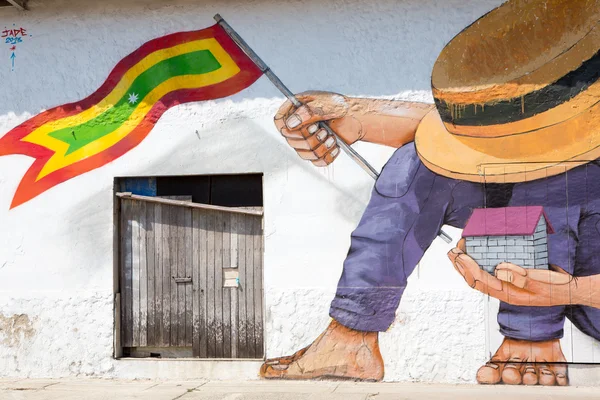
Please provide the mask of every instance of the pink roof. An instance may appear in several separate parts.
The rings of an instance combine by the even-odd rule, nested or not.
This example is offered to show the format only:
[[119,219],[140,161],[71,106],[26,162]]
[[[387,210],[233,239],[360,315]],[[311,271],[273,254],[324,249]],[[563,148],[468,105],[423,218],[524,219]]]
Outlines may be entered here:
[[527,206],[525,207],[484,208],[474,210],[462,234],[463,237],[474,236],[493,236],[516,235],[521,236],[532,235],[541,217],[545,218],[547,225],[547,232],[551,235],[554,231],[542,206]]

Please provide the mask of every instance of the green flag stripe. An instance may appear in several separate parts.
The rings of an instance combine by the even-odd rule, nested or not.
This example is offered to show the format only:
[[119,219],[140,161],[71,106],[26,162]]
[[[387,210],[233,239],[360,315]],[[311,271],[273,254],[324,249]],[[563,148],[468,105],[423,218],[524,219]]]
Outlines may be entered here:
[[[162,61],[154,65],[139,75],[133,82],[123,97],[113,106],[97,117],[78,126],[63,129],[50,133],[49,135],[68,144],[69,148],[66,154],[71,153],[119,128],[122,124],[126,122],[141,100],[156,87],[166,80],[176,76],[205,74],[219,69],[221,66],[212,53],[208,50],[202,50],[176,56]],[[135,101],[129,97],[137,95]]]

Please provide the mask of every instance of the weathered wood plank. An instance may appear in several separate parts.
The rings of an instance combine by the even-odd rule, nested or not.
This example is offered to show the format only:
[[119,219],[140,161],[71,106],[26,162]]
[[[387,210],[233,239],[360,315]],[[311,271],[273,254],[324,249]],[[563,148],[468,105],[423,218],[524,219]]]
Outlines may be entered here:
[[207,213],[203,211],[199,211],[198,217],[199,237],[199,242],[198,246],[199,252],[199,277],[200,297],[199,301],[200,311],[200,339],[199,358],[208,358],[208,334],[207,311],[208,303],[208,288],[207,284],[208,276],[208,249],[207,245],[208,237],[208,217]]
[[224,358],[224,343],[223,320],[223,237],[223,213],[215,213],[215,263],[214,267],[215,283],[215,296],[214,300],[215,308],[215,323],[216,337],[215,356],[218,358]]
[[[186,278],[186,268],[185,264],[186,260],[185,224],[185,209],[181,207],[173,207],[176,209],[177,239],[177,272],[173,275],[177,278]],[[186,324],[186,287],[188,284],[182,283],[177,285],[177,300],[178,304],[177,321],[177,330],[178,328],[177,343],[178,346],[185,346]]]
[[140,209],[140,202],[134,200],[132,203],[131,215],[132,223],[132,309],[133,319],[132,324],[133,334],[132,347],[140,347],[140,227],[139,223]]
[[193,292],[192,307],[192,341],[193,357],[200,357],[200,348],[201,326],[200,321],[202,317],[202,312],[200,306],[201,291],[200,286],[200,210],[192,210],[192,246],[190,250],[192,257],[192,288]]
[[160,326],[161,346],[169,346],[170,342],[170,276],[168,238],[169,233],[168,218],[168,207],[161,205],[161,236],[160,240],[161,244],[160,249],[161,260],[160,262],[161,284],[161,317]]
[[178,346],[179,342],[179,334],[178,291],[177,284],[174,278],[178,276],[178,229],[177,224],[178,210],[176,206],[169,206],[169,253],[170,276],[171,298],[171,335],[170,342],[171,346]]
[[120,308],[120,333],[119,331],[121,347],[126,347],[126,330],[126,286],[127,282],[126,267],[126,263],[127,253],[125,236],[126,236],[127,223],[125,217],[124,211],[125,205],[124,206],[125,200],[119,199],[119,278]]
[[238,308],[239,304],[238,295],[238,288],[231,288],[230,302],[231,314],[231,358],[238,358],[239,356],[238,345],[239,341],[238,328]]
[[193,209],[189,208],[183,208],[182,210],[185,216],[184,234],[184,248],[185,256],[184,258],[185,276],[192,278],[192,283],[185,284],[185,346],[193,346],[193,303],[194,299],[193,286],[193,252],[197,251],[193,248],[192,234],[192,213]]
[[[118,359],[123,357],[121,319],[122,319],[121,296],[120,294],[122,285],[122,276],[121,272],[123,265],[121,258],[121,237],[120,198],[113,196],[113,217],[112,221],[113,225],[113,276],[114,313],[113,344],[113,358]],[[118,190],[117,180],[113,180],[113,193]]]
[[133,326],[132,303],[132,235],[131,208],[131,200],[121,200],[121,207],[121,254],[122,260],[121,271],[122,275],[121,290],[122,318],[122,343],[123,347],[132,347],[133,343]]
[[249,349],[247,337],[247,308],[246,293],[248,290],[246,270],[246,238],[247,234],[246,225],[247,216],[238,216],[237,226],[238,236],[238,260],[239,276],[238,299],[238,358],[249,358]]
[[147,346],[157,346],[156,339],[156,328],[155,324],[156,318],[156,302],[155,279],[155,272],[156,268],[155,263],[155,228],[156,224],[155,215],[155,210],[159,205],[150,203],[146,203],[146,247],[147,277]]
[[217,323],[215,313],[215,232],[216,212],[209,212],[207,215],[207,294],[207,329],[208,341],[207,358],[215,358],[217,353],[216,348],[216,338],[217,332],[216,325]]
[[123,357],[122,339],[123,337],[122,331],[121,308],[122,310],[121,301],[121,293],[117,292],[114,296],[114,304],[115,310],[119,312],[115,314],[114,325],[114,350],[113,354],[115,359],[119,359]]
[[262,208],[224,207],[198,203],[194,203],[187,201],[169,199],[169,197],[179,198],[183,196],[169,196],[155,197],[136,195],[129,192],[116,193],[116,195],[121,198],[133,199],[141,201],[164,204],[169,205],[186,207],[198,209],[203,209],[209,211],[219,211],[231,213],[235,213],[249,215],[263,215]]
[[254,246],[253,251],[254,263],[253,261],[254,271],[254,316],[255,358],[262,358],[264,355],[263,316],[263,295],[263,249],[262,218],[258,217],[251,217],[254,221],[253,238]]
[[[223,332],[223,358],[232,358],[231,333],[231,291],[237,288],[225,288],[222,279],[221,284],[223,292],[222,304],[223,312],[222,322]],[[231,214],[221,213],[222,225],[222,268],[231,268]],[[223,269],[220,274],[223,278]]]
[[[238,358],[238,343],[239,339],[238,332],[238,295],[239,287],[231,288],[230,309],[231,307],[231,358]],[[239,256],[238,251],[238,223],[239,215],[235,214],[231,214],[230,217],[230,268],[238,268],[238,260]]]
[[246,253],[245,274],[246,274],[244,291],[246,299],[246,329],[248,353],[247,356],[252,358],[256,357],[256,343],[254,321],[254,254],[254,218],[247,216],[245,217],[246,223]]
[[156,204],[154,210],[155,216],[154,214],[155,221],[154,225],[155,255],[155,317],[155,338],[156,346],[163,346],[164,338],[163,313],[163,284],[162,261],[162,252],[163,254],[162,239],[163,234],[162,231],[162,205]]
[[172,285],[171,268],[171,243],[170,236],[171,232],[170,219],[170,206],[162,206],[161,209],[162,231],[162,245],[161,249],[162,253],[162,262],[161,266],[162,272],[162,284],[163,288],[162,295],[162,305],[163,318],[162,322],[163,332],[163,346],[171,346],[171,289]]
[[143,347],[147,346],[147,342],[148,300],[148,285],[147,262],[146,214],[146,203],[139,201],[138,228],[139,226],[139,291],[139,324],[140,328],[139,337],[139,346]]

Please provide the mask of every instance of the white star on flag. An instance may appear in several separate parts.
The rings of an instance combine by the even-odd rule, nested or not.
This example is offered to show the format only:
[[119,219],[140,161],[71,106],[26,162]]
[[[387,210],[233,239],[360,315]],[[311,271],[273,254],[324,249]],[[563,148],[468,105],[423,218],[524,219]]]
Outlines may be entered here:
[[130,93],[128,97],[128,102],[131,104],[135,104],[138,100],[138,94],[134,93]]

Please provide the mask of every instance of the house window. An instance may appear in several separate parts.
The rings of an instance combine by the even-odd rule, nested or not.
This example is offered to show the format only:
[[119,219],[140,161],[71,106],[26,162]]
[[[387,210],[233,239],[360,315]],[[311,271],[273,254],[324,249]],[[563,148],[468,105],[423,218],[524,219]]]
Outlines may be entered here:
[[236,175],[136,177],[119,178],[115,180],[117,226],[115,240],[118,247],[117,322],[118,330],[117,355],[127,357],[263,359],[264,354],[263,335],[263,199],[261,174]]

